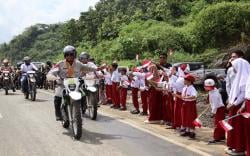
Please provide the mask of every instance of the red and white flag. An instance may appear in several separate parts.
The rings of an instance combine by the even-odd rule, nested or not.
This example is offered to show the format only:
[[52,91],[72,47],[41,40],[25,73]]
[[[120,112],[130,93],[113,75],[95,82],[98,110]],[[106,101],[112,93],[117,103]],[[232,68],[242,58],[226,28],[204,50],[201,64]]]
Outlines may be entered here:
[[146,79],[149,80],[151,80],[153,77],[153,73],[149,72],[146,74]]
[[131,82],[127,80],[128,81],[126,81],[123,83],[127,86],[129,86]]
[[219,121],[219,123],[223,129],[227,132],[233,129],[233,128],[227,121],[223,120],[221,121]]
[[201,128],[202,124],[202,123],[199,118],[196,118],[193,122],[193,124],[196,126],[194,127],[198,127]]
[[240,114],[243,116],[243,117],[248,119],[249,117],[250,119],[250,113],[246,112]]
[[139,54],[136,54],[136,61],[140,60],[139,59]]

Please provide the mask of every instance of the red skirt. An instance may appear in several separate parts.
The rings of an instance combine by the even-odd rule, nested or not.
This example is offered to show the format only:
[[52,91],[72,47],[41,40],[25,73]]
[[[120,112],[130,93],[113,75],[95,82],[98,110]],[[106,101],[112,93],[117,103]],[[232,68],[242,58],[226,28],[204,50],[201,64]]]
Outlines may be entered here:
[[145,91],[141,91],[141,97],[143,112],[146,113],[147,113],[148,109],[148,92],[146,89]]
[[181,127],[182,123],[182,118],[181,107],[182,109],[183,100],[179,98],[176,97],[174,107],[174,115],[173,128]]
[[149,90],[149,116],[148,120],[151,121],[157,121],[162,120],[162,93],[161,91],[157,91],[155,88],[151,87]]
[[119,83],[112,82],[112,102],[114,106],[120,106],[120,98],[119,91],[118,87]]
[[168,113],[169,110],[168,109],[167,98],[169,97],[165,94],[163,94],[162,99],[162,109],[163,117],[163,121],[170,122],[169,116]]
[[[250,119],[245,119],[245,131],[246,145],[247,156],[250,156]],[[245,105],[246,103],[246,110],[249,114],[250,112],[250,100],[246,100]]]
[[224,120],[225,118],[225,108],[224,106],[219,108],[218,107],[216,114],[215,113],[214,124],[214,136],[213,134],[214,140],[224,140],[225,138],[225,130],[220,126],[219,121]]
[[139,110],[139,106],[138,97],[138,88],[133,88],[132,86],[132,101],[135,109],[138,110]]
[[[227,145],[228,147],[236,150],[236,152],[244,152],[245,150],[245,146],[244,125],[244,118],[241,116],[239,116],[229,120],[228,122],[233,128],[232,130],[228,132],[227,139]],[[237,105],[239,106],[236,106],[229,111],[229,117],[230,117],[237,114],[237,112],[241,106],[242,105]]]
[[112,102],[112,85],[106,85],[106,97],[108,102]]
[[120,91],[120,102],[123,108],[126,108],[126,104],[127,92],[127,88],[121,88]]
[[168,112],[168,116],[169,122],[173,123],[174,117],[174,102],[173,97],[171,92],[168,92],[167,106]]
[[183,101],[182,110],[181,108],[182,120],[182,126],[186,128],[196,129],[195,128],[195,124],[194,126],[193,122],[197,117],[196,101]]

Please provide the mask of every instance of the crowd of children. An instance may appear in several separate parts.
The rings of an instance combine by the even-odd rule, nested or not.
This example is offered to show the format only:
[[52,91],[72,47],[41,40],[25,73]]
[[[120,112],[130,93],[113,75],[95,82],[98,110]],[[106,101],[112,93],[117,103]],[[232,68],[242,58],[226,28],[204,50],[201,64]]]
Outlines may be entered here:
[[[130,72],[125,69],[118,70],[118,64],[114,63],[104,72],[106,93],[106,104],[111,104],[111,108],[118,109],[122,111],[127,110],[126,102],[128,89],[130,88],[132,93],[132,101],[134,108],[131,112],[131,114],[139,114],[147,117],[146,123],[163,123],[180,132],[180,136],[194,138],[196,137],[195,132],[195,122],[198,116],[196,106],[197,92],[194,86],[195,79],[195,75],[190,74],[187,64],[182,64],[178,67],[172,67],[155,63],[149,60],[144,60],[140,66],[132,68]],[[244,155],[244,152],[247,151],[247,156],[250,156],[250,151],[249,147],[250,141],[250,119],[243,117],[242,113],[246,112],[250,113],[250,66],[248,62],[241,57],[241,53],[233,51],[232,55],[236,53],[236,57],[230,60],[231,64],[231,68],[233,72],[227,73],[230,77],[230,83],[226,78],[227,85],[231,88],[227,88],[228,96],[228,104],[224,103],[220,92],[215,81],[212,79],[205,80],[204,85],[205,90],[208,91],[208,102],[210,103],[214,120],[214,130],[213,139],[209,141],[209,144],[216,143],[226,139],[227,146],[226,153],[230,155]],[[221,123],[221,121],[227,121],[225,118],[227,110],[229,118],[228,122],[233,128],[225,132],[225,129]],[[139,92],[141,97],[142,107],[142,111],[141,113],[138,98]],[[161,56],[167,57],[167,54],[161,54]]]

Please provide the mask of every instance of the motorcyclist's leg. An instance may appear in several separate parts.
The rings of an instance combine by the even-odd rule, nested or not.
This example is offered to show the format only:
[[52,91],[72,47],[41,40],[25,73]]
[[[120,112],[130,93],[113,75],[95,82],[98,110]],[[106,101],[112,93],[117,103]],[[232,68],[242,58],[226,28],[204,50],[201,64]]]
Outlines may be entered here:
[[60,86],[58,86],[55,91],[54,102],[55,112],[56,120],[59,121],[57,120],[62,120],[62,116],[61,112],[60,108],[61,110],[62,98],[62,94],[63,88]]
[[26,76],[22,76],[21,79],[21,85],[22,91],[23,93],[27,92],[28,88],[27,84],[28,86],[27,77]]

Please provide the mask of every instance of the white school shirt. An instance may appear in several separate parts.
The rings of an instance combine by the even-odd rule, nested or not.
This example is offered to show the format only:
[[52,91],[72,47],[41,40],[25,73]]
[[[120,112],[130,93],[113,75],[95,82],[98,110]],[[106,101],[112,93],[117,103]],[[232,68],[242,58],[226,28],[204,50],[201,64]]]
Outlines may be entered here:
[[211,106],[212,110],[212,113],[215,114],[216,114],[218,108],[223,107],[224,107],[224,106],[221,95],[219,92],[220,91],[216,88],[213,90],[209,91],[209,102]]
[[175,75],[171,75],[170,79],[169,77],[168,90],[170,92],[172,92],[174,88],[174,84],[176,83],[178,77]]
[[112,85],[111,76],[112,75],[108,72],[105,72],[104,75],[104,81],[105,85]]
[[172,87],[174,92],[180,92],[180,94],[185,86],[184,83],[184,78],[182,77],[178,77],[175,83],[171,84],[174,86]]
[[139,81],[139,88],[141,91],[148,90],[148,86],[147,88],[145,81],[146,77],[146,73],[137,72],[133,72],[132,74],[138,77]]
[[135,88],[139,88],[140,86],[140,78],[139,80],[138,76],[134,76],[131,82],[131,87]]
[[118,69],[114,70],[116,71],[113,71],[111,78],[111,81],[116,83],[120,82],[120,72],[119,74]]
[[250,100],[250,75],[249,75],[247,80],[245,92],[245,99],[246,99]]
[[121,75],[120,80],[120,86],[124,88],[128,88],[128,84],[125,82],[129,80],[128,79],[127,75]]
[[233,69],[233,67],[229,67],[231,68],[228,68],[227,75],[226,76],[226,80],[225,78],[226,82],[226,91],[229,96],[230,94],[230,92],[233,81],[235,79],[235,75],[236,75]]
[[36,66],[32,63],[28,64],[30,65],[22,64],[20,68],[21,68],[21,72],[23,73],[27,73],[29,71],[38,70]]
[[[189,85],[191,86],[185,86],[182,91],[182,95],[183,97],[188,96],[192,96],[197,97],[197,92],[193,85]],[[187,99],[182,99],[185,101],[193,101],[195,100]]]

